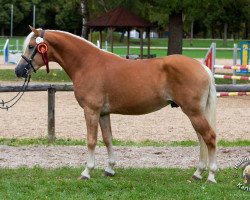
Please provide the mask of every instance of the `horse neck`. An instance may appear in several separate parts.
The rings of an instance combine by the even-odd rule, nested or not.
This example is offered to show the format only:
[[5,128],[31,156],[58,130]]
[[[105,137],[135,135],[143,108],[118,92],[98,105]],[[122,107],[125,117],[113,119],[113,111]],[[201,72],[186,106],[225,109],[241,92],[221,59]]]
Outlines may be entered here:
[[47,39],[53,51],[49,61],[53,61],[58,63],[64,69],[71,79],[73,81],[76,74],[82,69],[87,67],[90,62],[91,64],[91,56],[93,59],[93,55],[96,55],[97,51],[101,51],[100,50],[86,40],[82,39],[68,33],[57,31],[48,31],[48,33],[46,37],[46,41]]

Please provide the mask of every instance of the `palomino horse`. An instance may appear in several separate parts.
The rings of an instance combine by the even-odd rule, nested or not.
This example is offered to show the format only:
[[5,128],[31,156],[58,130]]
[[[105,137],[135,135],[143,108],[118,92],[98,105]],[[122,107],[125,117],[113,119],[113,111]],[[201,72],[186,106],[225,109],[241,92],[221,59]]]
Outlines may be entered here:
[[217,169],[216,158],[215,110],[216,108],[216,91],[212,74],[207,68],[195,60],[181,55],[173,55],[161,58],[138,60],[128,60],[100,49],[84,39],[69,33],[61,31],[37,29],[30,27],[32,31],[26,39],[25,43],[26,49],[24,54],[17,65],[15,70],[17,77],[28,77],[33,70],[35,71],[45,64],[48,71],[48,61],[56,61],[64,69],[71,79],[73,83],[75,96],[79,104],[84,110],[87,128],[87,138],[88,156],[85,170],[81,174],[81,179],[89,179],[91,170],[95,168],[95,149],[97,141],[98,122],[100,125],[103,139],[107,148],[108,156],[108,164],[105,170],[106,175],[114,175],[115,158],[112,143],[112,137],[110,119],[110,113],[130,115],[139,115],[149,113],[160,109],[170,104],[173,106],[179,106],[188,117],[197,133],[200,143],[200,154],[198,167],[193,176],[194,179],[202,179],[202,172],[206,169],[208,160],[209,172],[208,181],[215,182],[215,173]]

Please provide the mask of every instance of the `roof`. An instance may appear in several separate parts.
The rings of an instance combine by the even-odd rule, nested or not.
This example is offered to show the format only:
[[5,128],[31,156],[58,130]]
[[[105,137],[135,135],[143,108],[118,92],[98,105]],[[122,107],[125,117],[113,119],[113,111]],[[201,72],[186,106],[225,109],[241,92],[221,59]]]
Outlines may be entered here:
[[131,12],[121,6],[118,7],[114,9],[95,19],[89,21],[86,25],[90,27],[100,28],[109,27],[125,27],[142,28],[146,28],[153,27],[153,26],[150,22]]

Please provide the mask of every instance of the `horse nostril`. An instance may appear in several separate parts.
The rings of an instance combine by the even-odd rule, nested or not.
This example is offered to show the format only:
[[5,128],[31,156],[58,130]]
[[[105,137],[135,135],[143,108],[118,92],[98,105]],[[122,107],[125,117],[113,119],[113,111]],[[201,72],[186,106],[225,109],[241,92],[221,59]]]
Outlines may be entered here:
[[18,78],[21,77],[19,70],[20,71],[16,66],[15,71],[15,73]]
[[25,78],[27,77],[27,69],[26,71],[25,67],[21,66],[18,65],[15,69],[15,73],[18,78],[22,77]]

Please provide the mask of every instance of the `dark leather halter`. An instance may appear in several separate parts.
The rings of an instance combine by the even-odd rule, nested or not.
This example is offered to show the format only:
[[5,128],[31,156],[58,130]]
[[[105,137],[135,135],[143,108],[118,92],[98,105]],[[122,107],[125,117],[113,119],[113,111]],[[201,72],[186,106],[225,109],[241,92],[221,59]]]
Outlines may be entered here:
[[[36,74],[36,69],[34,67],[32,63],[33,59],[37,53],[37,52],[41,54],[44,62],[46,66],[47,73],[49,73],[49,63],[47,53],[48,49],[48,45],[43,41],[41,42],[36,44],[36,45],[32,53],[30,58],[25,57],[27,56],[21,55],[21,57],[28,63],[25,65],[25,69],[27,72],[28,75],[30,69],[32,69]],[[40,38],[44,38],[45,31],[43,30],[42,30]]]

